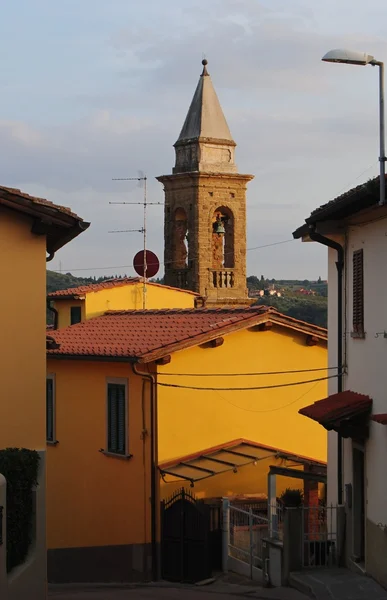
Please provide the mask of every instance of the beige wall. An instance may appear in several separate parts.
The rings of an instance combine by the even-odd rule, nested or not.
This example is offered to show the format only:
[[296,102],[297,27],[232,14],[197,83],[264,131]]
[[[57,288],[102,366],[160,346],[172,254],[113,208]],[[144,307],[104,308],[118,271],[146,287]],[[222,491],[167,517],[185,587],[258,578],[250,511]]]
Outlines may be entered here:
[[1,321],[0,352],[2,363],[0,385],[0,447],[15,446],[41,450],[45,448],[45,325],[46,241],[44,236],[35,236],[31,234],[31,220],[0,208],[0,248],[1,264],[0,273],[2,284],[0,292],[0,316]]
[[46,237],[31,234],[31,220],[19,214],[0,208],[0,249],[1,261],[0,276],[3,283],[0,293],[0,352],[2,363],[0,385],[0,448],[21,447],[38,450],[41,455],[41,462],[38,488],[36,492],[36,535],[25,563],[14,569],[8,576],[8,600],[43,600],[46,596],[45,494],[46,400],[45,382],[46,358],[45,324],[46,269]]

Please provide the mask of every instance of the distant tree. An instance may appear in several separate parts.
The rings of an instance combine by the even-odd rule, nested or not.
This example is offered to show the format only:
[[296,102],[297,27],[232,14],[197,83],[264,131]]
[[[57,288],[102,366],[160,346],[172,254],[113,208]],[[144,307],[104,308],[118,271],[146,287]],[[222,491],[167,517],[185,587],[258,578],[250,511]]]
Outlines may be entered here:
[[320,284],[322,283],[321,275],[320,277],[319,275],[317,283]]

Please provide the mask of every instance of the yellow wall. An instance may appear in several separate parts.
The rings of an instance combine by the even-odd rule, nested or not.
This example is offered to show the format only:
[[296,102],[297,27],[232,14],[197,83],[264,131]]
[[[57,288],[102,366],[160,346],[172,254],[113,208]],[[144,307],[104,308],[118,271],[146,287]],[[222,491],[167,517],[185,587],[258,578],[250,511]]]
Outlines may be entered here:
[[[162,462],[189,454],[239,438],[243,438],[298,454],[325,461],[327,450],[327,440],[326,431],[316,423],[298,414],[298,409],[327,396],[327,381],[281,388],[251,391],[202,391],[158,386],[158,411],[159,461]],[[196,347],[174,353],[170,364],[158,367],[158,373],[243,373],[325,368],[327,364],[327,349],[324,343],[314,346],[306,346],[305,336],[279,326],[274,326],[270,331],[243,330],[225,336],[223,345],[217,348],[206,348]],[[245,377],[190,377],[158,376],[159,382],[204,387],[238,387],[266,386],[308,380],[326,376],[326,370],[307,373]]]
[[82,320],[85,320],[85,300],[61,300],[60,302],[56,302],[52,305],[58,310],[58,328],[68,327],[71,323],[71,307],[80,306],[81,308],[81,314]]
[[1,272],[0,313],[1,317],[0,330],[1,377],[0,382],[0,447],[24,447],[45,450],[45,374],[46,362],[45,339],[45,326],[46,242],[45,236],[38,236],[31,234],[31,220],[20,215],[0,208],[0,242]]
[[[142,391],[142,378],[133,375],[129,364],[58,360],[48,358],[48,373],[55,375],[56,396],[55,400],[56,414],[55,420],[57,445],[47,447],[47,510],[48,548],[59,548],[150,543],[150,468],[149,437],[146,437],[145,458],[141,436],[143,428],[141,395]],[[106,447],[106,378],[128,378],[129,416],[129,452],[133,457],[127,460],[103,455],[99,450]],[[146,426],[149,433],[149,384],[146,384],[146,400],[144,404]],[[144,490],[143,459],[145,463],[146,486]]]
[[[109,310],[131,310],[143,308],[143,283],[134,283],[107,289],[103,289],[96,292],[90,292],[85,295],[85,300],[59,300],[55,301],[54,306],[58,311],[59,318],[58,323],[59,328],[70,325],[70,310],[71,306],[82,306],[82,320],[92,318],[103,314]],[[174,308],[194,308],[195,295],[183,290],[175,290],[165,286],[148,284],[146,287],[146,308],[151,309]]]

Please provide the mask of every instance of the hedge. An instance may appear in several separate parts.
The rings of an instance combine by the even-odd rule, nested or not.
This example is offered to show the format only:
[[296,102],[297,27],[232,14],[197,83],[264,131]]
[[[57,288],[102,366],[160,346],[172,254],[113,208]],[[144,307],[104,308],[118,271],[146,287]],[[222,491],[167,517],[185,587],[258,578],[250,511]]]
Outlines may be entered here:
[[8,448],[0,450],[0,473],[6,478],[7,484],[6,536],[7,542],[7,572],[23,563],[28,553],[32,538],[33,497],[32,489],[37,483],[40,456],[37,451],[23,448]]

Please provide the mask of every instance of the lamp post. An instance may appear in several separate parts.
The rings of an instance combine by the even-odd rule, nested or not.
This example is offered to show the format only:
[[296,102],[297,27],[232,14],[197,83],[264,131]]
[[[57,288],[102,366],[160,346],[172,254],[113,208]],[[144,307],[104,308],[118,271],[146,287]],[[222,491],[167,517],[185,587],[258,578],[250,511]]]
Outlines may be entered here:
[[327,62],[339,63],[365,66],[369,64],[375,66],[379,66],[379,125],[380,147],[380,154],[379,158],[380,166],[380,196],[379,205],[386,205],[385,190],[385,164],[386,160],[385,153],[385,129],[384,106],[384,63],[376,60],[373,56],[365,53],[340,49],[336,49],[330,51],[322,57],[322,61]]

